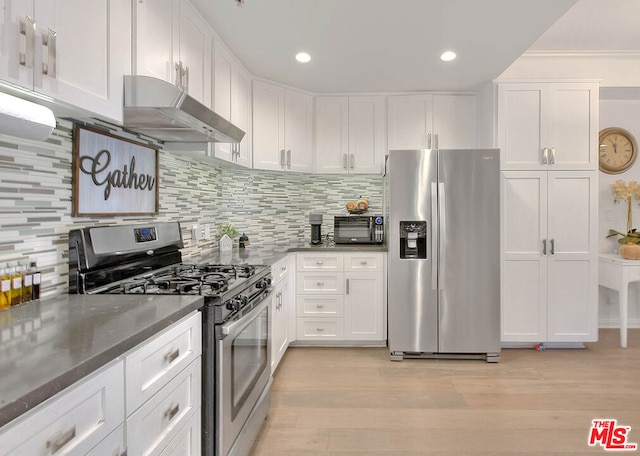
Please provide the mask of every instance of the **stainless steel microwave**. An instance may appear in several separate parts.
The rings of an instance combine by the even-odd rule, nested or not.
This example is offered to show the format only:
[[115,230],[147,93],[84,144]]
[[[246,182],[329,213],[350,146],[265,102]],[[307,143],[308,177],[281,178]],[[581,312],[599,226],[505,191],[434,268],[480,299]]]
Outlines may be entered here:
[[382,216],[371,216],[354,215],[350,216],[334,216],[334,239],[336,244],[382,244],[384,240],[384,221]]

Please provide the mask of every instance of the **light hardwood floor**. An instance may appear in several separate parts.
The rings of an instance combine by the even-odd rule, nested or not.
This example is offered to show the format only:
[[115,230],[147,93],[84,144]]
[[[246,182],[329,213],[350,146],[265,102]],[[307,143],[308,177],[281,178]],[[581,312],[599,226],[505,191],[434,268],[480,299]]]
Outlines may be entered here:
[[468,360],[410,360],[390,362],[386,348],[290,348],[279,366],[274,379],[270,414],[250,456],[329,456],[361,455],[374,456],[457,455],[498,455],[502,456],[610,454],[600,446],[589,447],[587,442],[592,419],[617,419],[618,425],[631,426],[628,441],[640,444],[640,329],[629,330],[629,349],[619,349],[619,330],[600,329],[600,342],[590,344],[584,349],[549,349],[539,352],[532,349],[504,349],[499,364]]

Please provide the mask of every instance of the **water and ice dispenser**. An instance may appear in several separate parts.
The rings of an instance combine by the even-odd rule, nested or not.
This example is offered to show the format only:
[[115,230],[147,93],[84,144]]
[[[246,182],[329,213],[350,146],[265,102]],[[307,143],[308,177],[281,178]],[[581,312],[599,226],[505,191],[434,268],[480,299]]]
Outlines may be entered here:
[[399,231],[400,235],[400,259],[427,259],[427,221],[400,221],[400,227]]

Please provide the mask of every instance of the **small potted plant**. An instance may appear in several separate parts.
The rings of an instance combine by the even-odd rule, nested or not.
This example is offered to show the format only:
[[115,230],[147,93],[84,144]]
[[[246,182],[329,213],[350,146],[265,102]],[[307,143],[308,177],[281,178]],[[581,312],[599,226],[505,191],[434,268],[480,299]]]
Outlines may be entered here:
[[219,227],[219,232],[221,236],[219,242],[219,247],[220,251],[228,251],[232,250],[233,244],[233,240],[237,237],[239,233],[235,227],[229,223]]

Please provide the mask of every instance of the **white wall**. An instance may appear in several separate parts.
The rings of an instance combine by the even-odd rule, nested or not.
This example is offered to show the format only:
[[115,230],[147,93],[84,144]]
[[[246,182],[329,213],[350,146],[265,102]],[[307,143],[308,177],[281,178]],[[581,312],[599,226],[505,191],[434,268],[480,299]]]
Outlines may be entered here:
[[[605,239],[609,229],[615,229],[622,232],[626,231],[627,213],[626,204],[614,204],[611,189],[611,184],[618,179],[622,179],[626,182],[634,180],[640,183],[640,159],[637,159],[634,165],[628,170],[620,174],[612,175],[600,172],[599,177],[599,252],[617,252],[619,245],[614,238]],[[600,99],[600,130],[610,127],[621,127],[632,133],[636,140],[640,142],[640,100],[604,100]],[[599,295],[600,309],[599,321],[601,327],[616,327],[618,323],[618,293],[601,287]],[[640,283],[630,285],[629,298],[629,314],[630,326],[640,327]],[[632,207],[632,213],[633,227],[640,230],[640,201],[633,200]]]

